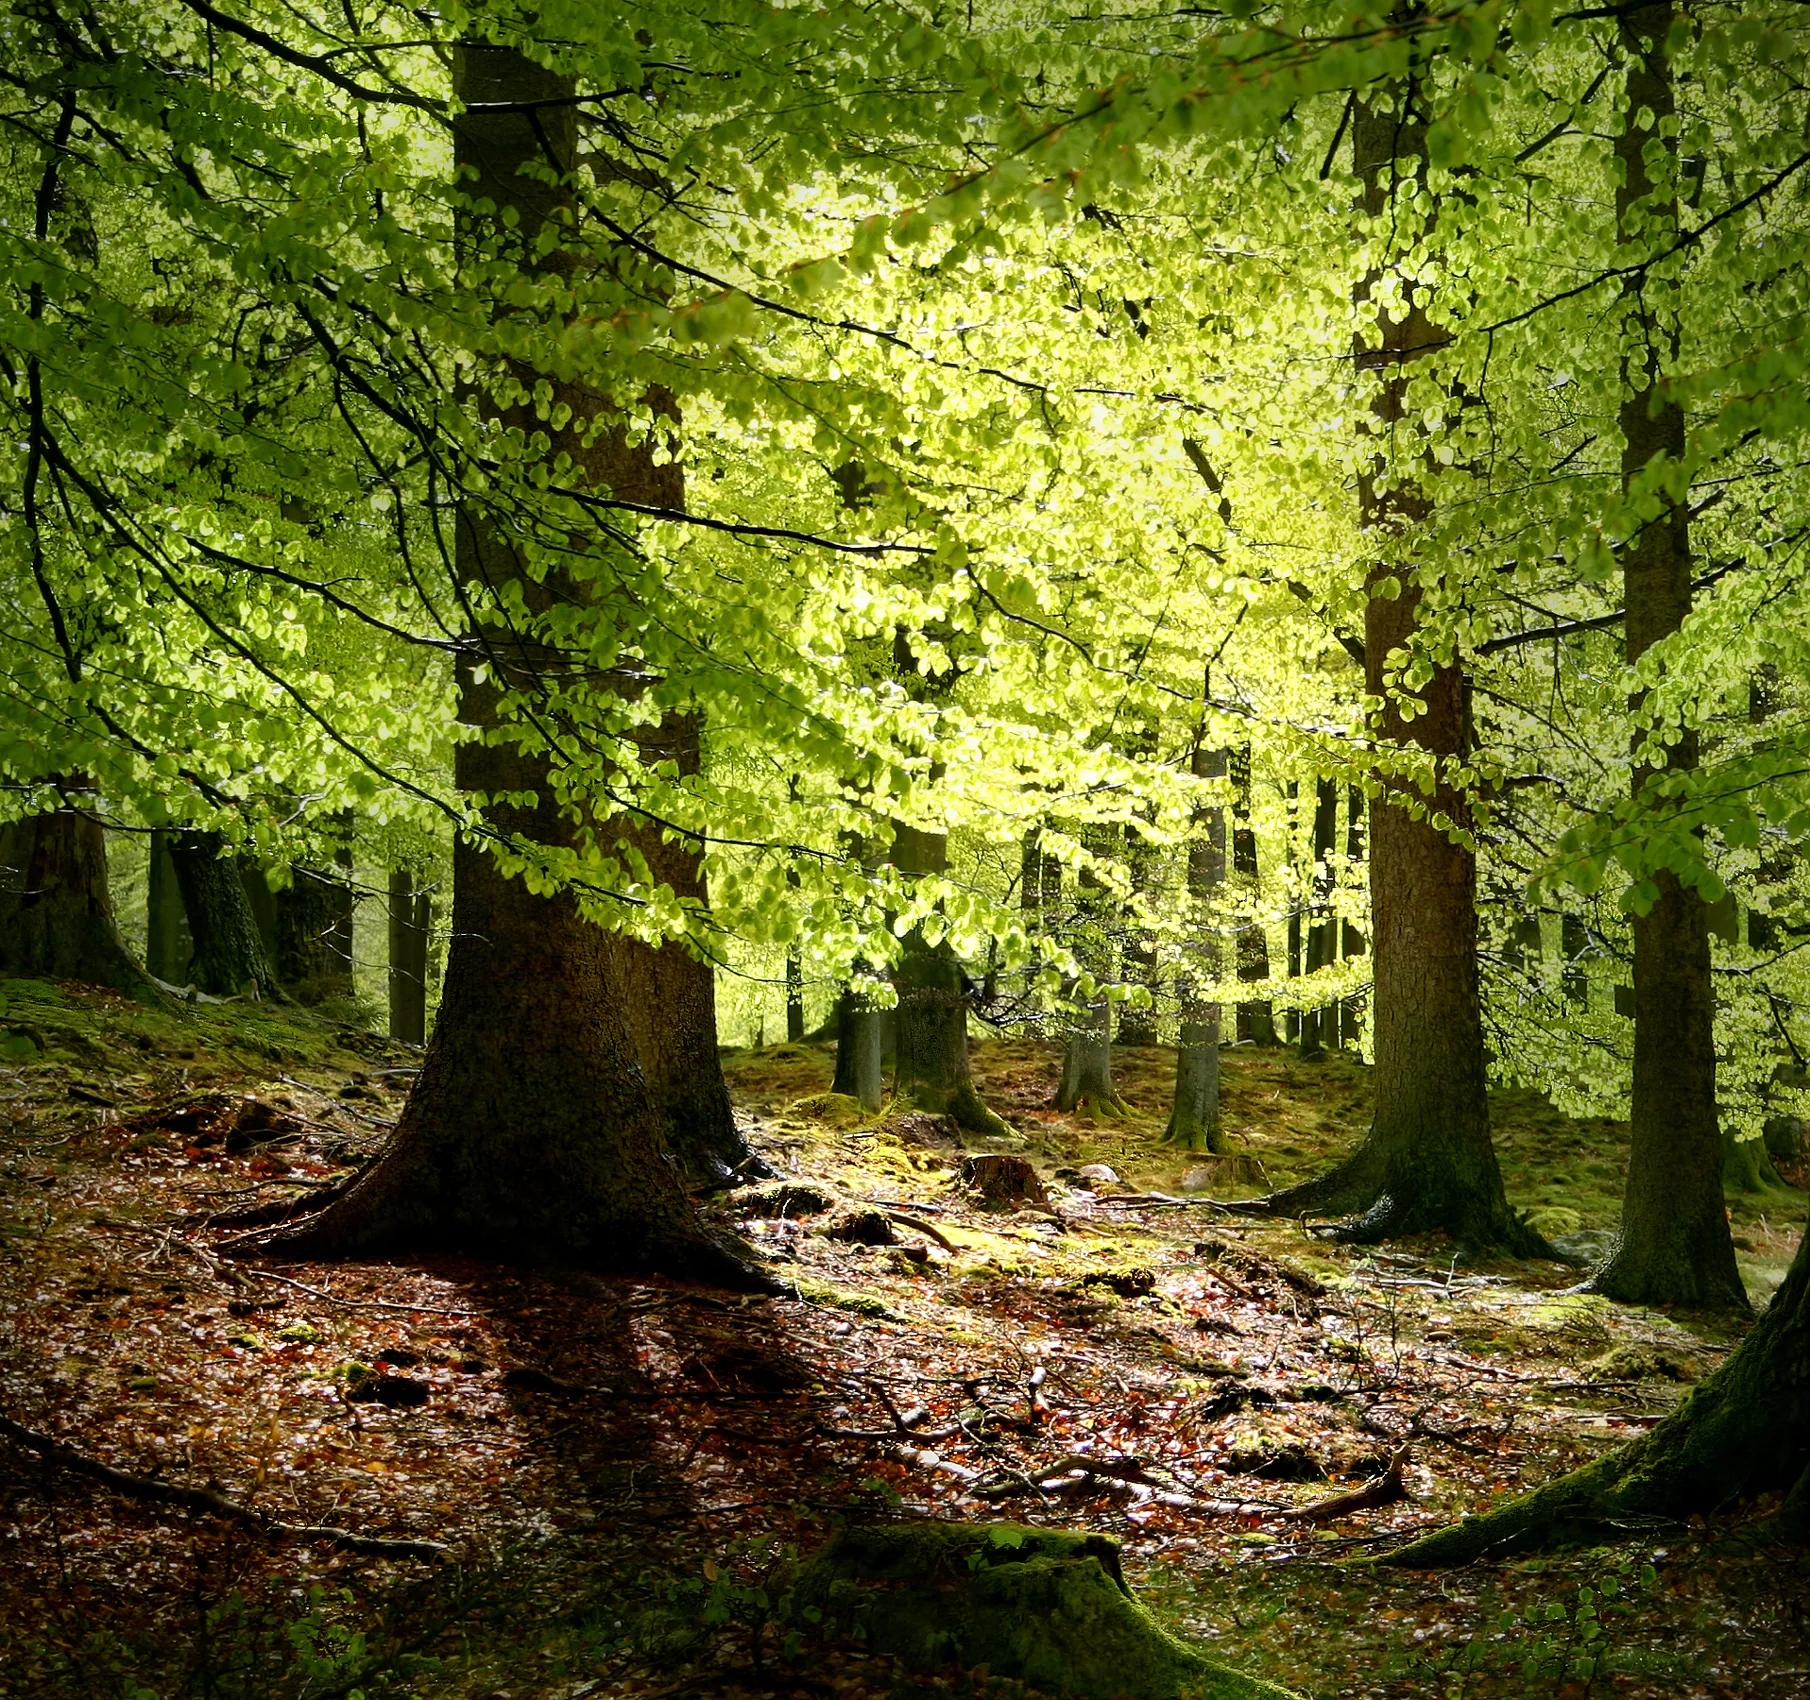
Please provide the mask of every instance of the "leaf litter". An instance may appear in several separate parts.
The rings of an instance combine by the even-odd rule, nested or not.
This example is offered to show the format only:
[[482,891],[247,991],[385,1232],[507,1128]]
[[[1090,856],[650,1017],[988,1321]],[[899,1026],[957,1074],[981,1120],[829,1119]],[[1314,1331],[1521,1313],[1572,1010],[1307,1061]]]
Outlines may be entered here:
[[[1049,1109],[1059,1057],[1028,1039],[977,1045],[976,1079],[1015,1131],[978,1143],[917,1112],[869,1118],[829,1093],[826,1049],[784,1045],[727,1059],[738,1110],[779,1180],[707,1201],[708,1212],[761,1248],[790,1291],[772,1298],[447,1259],[266,1268],[220,1255],[239,1230],[214,1218],[306,1194],[376,1152],[406,1093],[414,1056],[367,1034],[267,1013],[159,1029],[104,993],[11,987],[7,1013],[46,1041],[6,1077],[0,1411],[14,1424],[136,1480],[203,1490],[256,1514],[252,1524],[142,1497],[5,1445],[0,1694],[541,1696],[771,1693],[1018,1692],[985,1671],[915,1678],[855,1649],[807,1647],[789,1664],[778,1558],[817,1545],[838,1517],[903,1513],[1085,1527],[1114,1535],[1146,1603],[1218,1657],[1318,1696],[1810,1694],[1803,1566],[1748,1547],[1735,1517],[1646,1532],[1622,1548],[1425,1578],[1346,1564],[1573,1467],[1652,1424],[1734,1340],[1711,1323],[1620,1309],[1567,1291],[1576,1273],[1549,1263],[1458,1264],[1442,1239],[1358,1251],[1207,1203],[1310,1172],[1363,1127],[1365,1069],[1240,1047],[1224,1057],[1228,1157],[1181,1154],[1159,1143],[1170,1053],[1132,1049],[1116,1061],[1132,1116],[1098,1126]],[[977,1153],[1032,1166],[1045,1201],[992,1210],[960,1176]],[[1511,1190],[1542,1187],[1540,1109],[1510,1101],[1504,1155]],[[446,1559],[336,1547],[321,1530],[446,1548]],[[1598,1124],[1592,1152],[1618,1163],[1613,1126]]]

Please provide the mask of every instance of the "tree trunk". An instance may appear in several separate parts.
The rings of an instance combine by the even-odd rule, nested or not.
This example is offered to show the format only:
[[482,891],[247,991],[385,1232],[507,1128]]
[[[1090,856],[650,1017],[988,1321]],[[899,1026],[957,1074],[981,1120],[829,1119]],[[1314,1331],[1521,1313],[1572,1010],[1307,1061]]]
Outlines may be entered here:
[[104,828],[82,805],[86,786],[71,780],[65,788],[71,803],[18,824],[8,833],[10,862],[17,868],[5,876],[12,889],[0,925],[0,973],[25,977],[73,980],[107,987],[149,1002],[161,995],[120,937],[110,898]]
[[[1351,785],[1347,793],[1346,863],[1350,869],[1362,865],[1364,853],[1363,837],[1365,813],[1365,795],[1359,786]],[[1341,1001],[1338,1042],[1342,1048],[1361,1052],[1364,999],[1362,993],[1353,993]],[[1364,955],[1368,947],[1363,932],[1350,921],[1342,921],[1341,926],[1341,955],[1347,959]]]
[[201,992],[218,997],[247,996],[284,1001],[249,899],[237,856],[229,852],[222,833],[181,831],[171,840],[171,858],[193,942],[188,980]]
[[[1302,927],[1301,900],[1297,894],[1291,905],[1286,924],[1286,973],[1289,980],[1298,980],[1302,973]],[[1289,780],[1286,787],[1287,809],[1287,839],[1291,869],[1295,865],[1299,811],[1298,782]],[[1287,1043],[1295,1044],[1300,1041],[1302,1029],[1302,1013],[1298,1007],[1290,1007],[1284,1011],[1283,1034]]]
[[276,944],[273,961],[279,984],[305,1006],[353,996],[352,930],[354,898],[348,875],[351,866],[350,849],[341,849],[334,870],[292,864],[290,888],[275,894]]
[[864,996],[851,988],[843,990],[837,1005],[837,1049],[832,1091],[854,1098],[870,1114],[878,1112],[882,1105],[884,1013],[872,1007]]
[[[1172,1110],[1164,1136],[1167,1142],[1189,1150],[1216,1152],[1223,1150],[1219,1099],[1221,1006],[1200,996],[1200,980],[1218,978],[1221,964],[1217,904],[1226,878],[1225,810],[1217,804],[1197,806],[1193,812],[1194,837],[1188,848],[1188,883],[1191,909],[1190,967],[1178,976],[1181,1019]],[[1191,767],[1197,779],[1224,779],[1229,768],[1226,750],[1205,748],[1196,742]]]
[[[1467,683],[1459,666],[1437,665],[1407,714],[1385,673],[1414,643],[1420,594],[1411,567],[1382,560],[1370,572],[1364,644],[1367,692],[1384,703],[1376,730],[1382,745],[1430,757],[1438,766],[1431,796],[1384,770],[1372,815],[1370,870],[1374,965],[1374,1120],[1361,1147],[1328,1174],[1270,1196],[1264,1206],[1281,1214],[1353,1213],[1340,1236],[1361,1241],[1445,1228],[1464,1248],[1497,1245],[1529,1255],[1545,1249],[1543,1241],[1509,1210],[1490,1136],[1478,969],[1475,853],[1447,833],[1469,827],[1469,802],[1448,776],[1468,747]],[[1397,81],[1354,109],[1354,157],[1368,214],[1381,216],[1400,190],[1405,203],[1418,192],[1425,172],[1425,124],[1414,85]],[[1359,366],[1383,376],[1371,408],[1376,439],[1412,432],[1405,397],[1412,362],[1448,338],[1427,316],[1422,288],[1400,318],[1379,305],[1374,338],[1357,349]],[[1428,498],[1410,481],[1388,488],[1376,477],[1386,463],[1379,459],[1360,473],[1361,519],[1372,536],[1408,531],[1429,515]],[[1394,458],[1398,480],[1408,454],[1398,443]]]
[[[931,944],[918,927],[905,937],[895,975],[897,993],[896,1028],[895,1100],[912,1102],[933,1113],[948,1114],[962,1127],[983,1135],[1009,1132],[1003,1121],[985,1106],[974,1089],[969,1067],[966,1028],[968,996],[960,966],[946,938]],[[900,872],[907,875],[942,874],[947,866],[947,837],[898,822],[894,826],[894,860]]]
[[193,947],[170,849],[174,833],[158,829],[150,834],[147,903],[147,968],[154,977],[172,985],[185,984]]
[[[1128,1001],[1120,1005],[1116,1043],[1128,1046],[1153,1046],[1158,1043],[1155,996],[1158,990],[1157,954],[1154,942],[1143,930],[1135,898],[1127,902],[1121,915],[1126,937],[1123,952],[1123,979],[1151,993],[1151,1003],[1137,1007]],[[1134,894],[1143,895],[1149,891],[1155,858],[1151,845],[1135,825],[1126,830],[1126,850]]]
[[427,890],[416,891],[411,871],[399,868],[390,874],[388,921],[388,998],[390,1038],[420,1047],[426,1043],[431,897]]
[[[1309,976],[1333,964],[1336,926],[1331,913],[1332,859],[1336,829],[1337,789],[1332,779],[1317,779],[1312,834],[1313,865],[1310,923],[1306,943],[1305,970]],[[1300,1053],[1302,1060],[1322,1060],[1328,1041],[1336,1045],[1336,1006],[1328,1005],[1307,1009],[1302,1015]]]
[[1770,1305],[1730,1357],[1647,1435],[1493,1512],[1434,1533],[1389,1556],[1386,1563],[1431,1568],[1562,1545],[1603,1543],[1642,1536],[1654,1518],[1681,1521],[1772,1490],[1789,1489],[1776,1532],[1800,1543],[1810,1538],[1810,1307],[1810,1236],[1806,1236]]
[[[440,1010],[414,1089],[383,1158],[283,1245],[294,1256],[345,1255],[392,1249],[440,1249],[526,1261],[700,1274],[745,1284],[759,1279],[732,1251],[705,1235],[665,1145],[665,1123],[621,1001],[622,954],[566,892],[541,896],[500,868],[488,845],[463,835],[454,843],[452,937]],[[569,173],[576,150],[574,84],[512,50],[467,40],[455,56],[455,166],[470,178],[463,192],[516,215],[513,222],[468,211],[461,220],[467,247],[493,247],[533,267],[536,236],[559,213],[564,190],[523,171],[545,161]],[[547,757],[514,744],[466,738],[456,749],[455,780],[461,790],[512,799],[484,807],[489,832],[560,852],[580,847],[581,829],[555,801]],[[459,668],[460,720],[478,734],[500,724],[502,690],[534,693],[561,656],[499,619],[484,628],[484,678],[467,658]],[[508,588],[534,614],[583,588],[525,574],[510,535],[475,498],[458,514],[456,570],[469,587]],[[595,444],[585,440],[599,405],[595,395],[558,383],[553,394],[575,411],[571,423],[553,432],[549,453],[566,452],[597,485]],[[524,434],[548,429],[528,405],[502,409],[481,394],[468,399]],[[530,393],[539,374],[524,370],[513,374]]]
[[[1716,1067],[1710,945],[1705,904],[1670,869],[1651,875],[1659,894],[1646,913],[1633,917],[1634,1044],[1630,1117],[1631,1139],[1620,1236],[1608,1260],[1590,1283],[1596,1291],[1628,1303],[1748,1307],[1727,1222],[1722,1185],[1722,1147],[1715,1100]],[[1676,199],[1657,199],[1645,156],[1649,145],[1676,149],[1674,91],[1664,44],[1674,10],[1668,2],[1622,16],[1619,41],[1628,66],[1628,115],[1615,149],[1624,174],[1616,203],[1622,237],[1630,241],[1677,228]],[[1691,552],[1687,508],[1668,500],[1623,549],[1626,654],[1629,664],[1684,623],[1691,604]],[[1637,277],[1628,288],[1640,356],[1625,361],[1621,413],[1623,486],[1630,486],[1655,462],[1679,463],[1686,451],[1683,407],[1654,395],[1676,337],[1643,295],[1647,282]],[[1670,747],[1662,771],[1636,765],[1632,788],[1637,797],[1664,772],[1696,767],[1697,735],[1687,728]],[[1644,108],[1654,115],[1652,129],[1637,128],[1633,116]]]
[[[1248,744],[1236,748],[1231,757],[1233,789],[1232,873],[1240,894],[1250,905],[1240,916],[1237,947],[1239,980],[1248,983],[1261,983],[1270,977],[1267,931],[1257,913],[1260,873],[1251,807],[1251,752]],[[1269,999],[1240,1001],[1237,1016],[1237,1039],[1271,1047],[1278,1042]]]
[[1094,1118],[1118,1119],[1127,1113],[1127,1106],[1118,1094],[1113,1080],[1110,1005],[1103,995],[1087,1001],[1078,1027],[1070,1033],[1065,1046],[1063,1069],[1053,1106],[1062,1111],[1073,1111],[1083,1107]]

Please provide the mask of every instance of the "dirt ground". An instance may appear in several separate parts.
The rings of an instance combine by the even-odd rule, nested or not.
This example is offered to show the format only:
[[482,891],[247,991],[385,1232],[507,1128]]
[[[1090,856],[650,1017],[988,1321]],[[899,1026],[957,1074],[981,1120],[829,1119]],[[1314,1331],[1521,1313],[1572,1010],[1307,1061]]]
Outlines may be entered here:
[[[1727,1325],[1611,1306],[1567,1291],[1577,1273],[1553,1262],[1460,1264],[1442,1239],[1361,1252],[1217,1206],[1316,1169],[1358,1134],[1369,1110],[1365,1068],[1244,1047],[1224,1055],[1228,1155],[1202,1158],[1161,1145],[1171,1053],[1125,1049],[1116,1060],[1131,1116],[1097,1124],[1051,1111],[1057,1054],[1029,1039],[978,1044],[976,1078],[1015,1132],[982,1148],[922,1114],[869,1117],[831,1095],[825,1046],[778,1046],[725,1059],[739,1110],[777,1178],[711,1200],[712,1214],[764,1250],[790,1291],[777,1299],[457,1261],[268,1267],[222,1257],[235,1232],[209,1218],[318,1187],[377,1147],[408,1086],[415,1056],[367,1034],[257,1007],[158,1012],[71,987],[7,982],[0,1011],[1,1416],[139,1481],[132,1492],[0,1439],[0,1696],[579,1699],[582,1695],[1016,1693],[985,1671],[926,1678],[814,1641],[786,1616],[782,1567],[843,1517],[907,1512],[1094,1528],[1122,1541],[1128,1575],[1159,1620],[1223,1660],[1318,1696],[1717,1696],[1753,1700],[1810,1693],[1810,1565],[1745,1540],[1755,1508],[1590,1552],[1426,1577],[1352,1563],[1580,1463],[1648,1427],[1735,1343]],[[1509,1193],[1552,1234],[1613,1227],[1625,1142],[1615,1123],[1570,1123],[1525,1091],[1496,1104]],[[1732,1201],[1745,1275],[1757,1299],[1778,1281],[1804,1222],[1804,1193],[1778,1190]],[[990,1153],[1028,1160],[1044,1196],[994,1211],[961,1178],[966,1159]],[[145,1497],[143,1481],[214,1491],[264,1524]],[[1330,1516],[1324,1502],[1381,1480],[1399,1459],[1400,1497]],[[353,1550],[321,1531],[445,1550]]]

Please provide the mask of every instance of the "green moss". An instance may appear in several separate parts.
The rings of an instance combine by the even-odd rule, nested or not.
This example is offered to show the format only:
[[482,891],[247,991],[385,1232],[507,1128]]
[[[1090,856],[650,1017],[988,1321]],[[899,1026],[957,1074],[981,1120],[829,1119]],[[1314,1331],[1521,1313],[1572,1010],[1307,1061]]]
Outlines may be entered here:
[[896,1314],[886,1301],[878,1295],[839,1288],[800,1277],[791,1283],[796,1296],[804,1302],[849,1313],[878,1318],[887,1318]]
[[918,1667],[984,1666],[995,1675],[1087,1700],[1288,1700],[1287,1691],[1217,1664],[1160,1628],[1133,1598],[1122,1577],[1117,1544],[1106,1536],[1005,1524],[973,1525],[926,1521],[845,1528],[792,1578],[798,1605],[821,1613],[829,1633],[860,1633],[868,1649]]

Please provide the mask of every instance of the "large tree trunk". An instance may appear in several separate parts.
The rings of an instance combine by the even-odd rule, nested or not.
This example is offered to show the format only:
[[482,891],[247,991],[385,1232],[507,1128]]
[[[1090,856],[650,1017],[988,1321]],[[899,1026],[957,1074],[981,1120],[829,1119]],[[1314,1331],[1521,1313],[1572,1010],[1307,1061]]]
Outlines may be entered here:
[[1732,1356],[1647,1435],[1485,1516],[1443,1529],[1391,1555],[1387,1562],[1418,1567],[1444,1566],[1565,1544],[1596,1544],[1639,1536],[1654,1518],[1683,1520],[1771,1490],[1789,1489],[1777,1532],[1799,1542],[1810,1540],[1810,1235],[1806,1237],[1772,1302]]
[[190,982],[202,993],[223,997],[247,995],[280,1001],[284,999],[248,896],[237,856],[229,852],[223,834],[210,831],[182,831],[171,840],[170,854],[194,946],[188,970]]
[[884,1022],[883,1011],[873,1008],[865,996],[849,987],[840,994],[836,1009],[837,1047],[832,1091],[857,1099],[863,1110],[871,1114],[882,1108]]
[[416,889],[412,872],[401,868],[390,874],[388,916],[388,1030],[391,1038],[417,1046],[425,1045],[432,899],[427,891]]
[[1095,996],[1085,1003],[1065,1045],[1062,1073],[1053,1105],[1064,1112],[1085,1108],[1089,1115],[1099,1118],[1117,1119],[1127,1114],[1127,1107],[1119,1095],[1113,1079],[1110,1006],[1105,996]]
[[174,985],[185,984],[193,946],[171,854],[172,831],[158,829],[150,834],[147,900],[147,938],[146,967],[155,978]]
[[[970,1074],[966,1028],[968,994],[959,962],[946,938],[930,944],[921,928],[913,928],[903,941],[895,976],[897,994],[896,1025],[895,1097],[931,1112],[950,1115],[959,1126],[980,1134],[1008,1133],[1007,1125],[980,1100]],[[893,853],[896,866],[905,875],[942,875],[947,865],[947,835],[923,831],[896,821]]]
[[[1629,1160],[1619,1241],[1591,1286],[1623,1302],[1747,1307],[1723,1202],[1721,1141],[1715,1099],[1714,1004],[1707,911],[1699,895],[1663,868],[1652,875],[1659,894],[1646,913],[1633,918],[1634,1029]],[[1677,226],[1676,200],[1656,198],[1645,150],[1657,144],[1675,151],[1673,85],[1664,44],[1674,10],[1664,3],[1622,17],[1619,41],[1629,66],[1626,122],[1615,146],[1623,174],[1616,205],[1625,241]],[[1667,501],[1622,550],[1625,598],[1625,646],[1629,664],[1683,624],[1691,605],[1691,550],[1685,504]],[[1686,450],[1682,406],[1655,396],[1665,352],[1676,338],[1646,299],[1644,278],[1629,286],[1638,354],[1625,359],[1621,412],[1623,485],[1632,485],[1655,461],[1681,462]],[[1671,745],[1662,771],[1638,764],[1632,775],[1636,797],[1664,772],[1695,768],[1698,738],[1686,728]],[[1633,116],[1644,108],[1655,116],[1652,129],[1636,127]]]
[[1144,833],[1134,824],[1126,828],[1126,857],[1135,896],[1125,904],[1121,917],[1126,936],[1122,955],[1124,980],[1150,992],[1151,1002],[1136,1006],[1128,1000],[1120,1005],[1116,1043],[1128,1046],[1153,1046],[1158,1043],[1156,996],[1159,986],[1156,944],[1143,929],[1136,898],[1148,894],[1155,869],[1155,852]]
[[[296,1257],[434,1248],[527,1261],[691,1273],[745,1282],[757,1279],[743,1262],[704,1233],[665,1145],[663,1113],[651,1092],[621,1000],[621,953],[568,894],[540,895],[501,869],[487,844],[462,836],[454,846],[452,938],[439,1014],[415,1087],[384,1156],[315,1220],[283,1243]],[[564,200],[561,187],[523,173],[541,163],[569,173],[576,151],[574,84],[510,49],[468,40],[455,57],[455,162],[472,197],[516,214],[515,221],[465,214],[464,240],[516,255],[525,270],[535,265],[534,242]],[[578,847],[582,834],[554,798],[547,757],[512,744],[464,740],[455,755],[455,780],[462,791],[512,798],[483,811],[489,832],[559,852]],[[459,669],[460,719],[478,735],[500,723],[502,689],[534,693],[559,658],[531,637],[495,620],[484,629],[482,680],[469,656]],[[475,500],[458,515],[456,568],[467,585],[516,593],[532,613],[582,589],[526,575],[507,531]],[[553,432],[550,452],[565,452],[598,483],[585,433],[603,403],[563,382],[554,395],[573,409],[572,423]],[[500,410],[485,396],[471,398],[523,433],[548,429],[527,406]],[[525,370],[515,375],[530,392],[538,375]]]
[[[1221,965],[1217,904],[1225,881],[1226,863],[1225,811],[1221,805],[1197,805],[1193,813],[1194,837],[1188,848],[1188,885],[1191,907],[1188,967],[1178,975],[1181,1019],[1172,1110],[1165,1133],[1165,1141],[1189,1150],[1216,1152],[1223,1150],[1219,1099],[1221,1006],[1202,997],[1200,981],[1217,979]],[[1226,750],[1204,748],[1197,742],[1192,758],[1192,771],[1198,779],[1224,779],[1229,765]]]
[[[1352,785],[1347,791],[1346,863],[1352,869],[1362,864],[1364,852],[1363,839],[1365,812],[1365,796],[1360,786]],[[1341,1001],[1337,1044],[1352,1050],[1361,1050],[1364,996],[1354,992]],[[1350,921],[1342,921],[1340,927],[1342,957],[1348,959],[1366,954],[1367,944],[1363,932]]]
[[159,992],[120,937],[110,898],[104,830],[99,821],[83,809],[84,787],[72,782],[67,787],[69,805],[16,824],[8,833],[7,901],[0,917],[0,974],[72,980],[109,987],[134,997],[155,1000]]
[[[1248,905],[1240,915],[1237,948],[1239,981],[1258,984],[1269,979],[1270,967],[1266,929],[1257,912],[1260,883],[1260,870],[1251,807],[1251,752],[1248,743],[1234,750],[1232,757],[1233,802],[1232,871],[1237,888]],[[1271,1005],[1267,998],[1240,1001],[1236,1021],[1238,1040],[1268,1046],[1278,1043]]]
[[332,869],[292,864],[290,887],[276,894],[274,967],[280,985],[300,1003],[308,1005],[351,997],[353,990],[353,890],[349,879],[350,849],[342,849]]
[[[1306,943],[1305,971],[1309,976],[1333,964],[1336,926],[1331,915],[1332,859],[1336,829],[1337,789],[1332,779],[1320,778],[1316,783],[1312,836],[1313,867],[1310,921]],[[1321,1060],[1329,1043],[1337,1044],[1336,1005],[1308,1008],[1302,1016],[1300,1054],[1302,1060]]]
[[[1371,573],[1364,640],[1367,692],[1384,703],[1376,731],[1383,745],[1432,758],[1437,772],[1430,796],[1385,770],[1373,812],[1370,866],[1374,964],[1374,1119],[1360,1148],[1328,1174],[1270,1196],[1265,1207],[1286,1214],[1350,1213],[1340,1235],[1359,1241],[1444,1228],[1465,1247],[1497,1245],[1531,1255],[1544,1243],[1509,1210],[1490,1136],[1478,969],[1475,855],[1451,835],[1469,827],[1469,802],[1449,777],[1468,747],[1467,683],[1458,665],[1441,664],[1414,697],[1412,718],[1385,672],[1414,644],[1420,595],[1410,569],[1385,559]],[[1398,82],[1355,108],[1354,161],[1364,185],[1363,206],[1374,217],[1418,192],[1425,170],[1425,122],[1414,85]],[[1372,409],[1372,430],[1379,441],[1412,432],[1405,399],[1412,362],[1448,339],[1426,314],[1423,287],[1400,318],[1379,303],[1375,335],[1357,349],[1359,366],[1382,375]],[[1375,537],[1408,531],[1429,515],[1428,498],[1411,482],[1381,483],[1382,455],[1360,474],[1361,519]],[[1407,458],[1407,445],[1397,441],[1393,461],[1398,480]]]

